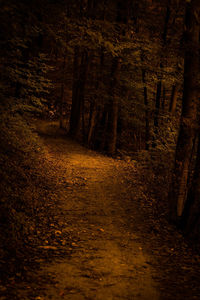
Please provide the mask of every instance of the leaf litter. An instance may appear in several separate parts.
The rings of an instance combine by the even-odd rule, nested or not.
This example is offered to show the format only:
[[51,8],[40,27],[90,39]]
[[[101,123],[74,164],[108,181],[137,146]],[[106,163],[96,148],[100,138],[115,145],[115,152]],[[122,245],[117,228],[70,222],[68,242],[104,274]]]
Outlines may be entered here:
[[49,171],[44,175],[56,183],[46,199],[46,207],[38,212],[38,224],[36,229],[32,225],[28,242],[32,248],[22,255],[24,261],[17,272],[6,282],[0,283],[0,294],[8,299],[33,299],[37,300],[50,299],[101,299],[104,294],[123,298],[146,299],[147,293],[156,299],[196,299],[200,298],[199,275],[200,259],[184,240],[182,236],[173,226],[169,226],[163,217],[155,218],[155,199],[145,190],[143,169],[135,159],[133,165],[130,160],[112,159],[88,150],[69,140],[59,137],[49,137],[44,140],[46,149],[44,158],[49,166]]

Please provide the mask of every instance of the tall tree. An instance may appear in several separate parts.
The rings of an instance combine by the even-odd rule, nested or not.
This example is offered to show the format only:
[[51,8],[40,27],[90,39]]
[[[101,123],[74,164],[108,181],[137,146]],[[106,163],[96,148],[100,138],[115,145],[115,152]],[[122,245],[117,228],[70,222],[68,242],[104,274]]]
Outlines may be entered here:
[[[163,52],[165,52],[166,51],[167,41],[168,28],[171,11],[171,6],[170,8],[171,2],[171,0],[168,0],[167,5],[165,12],[165,16],[164,25],[163,31],[161,35],[161,47],[160,66],[160,74],[158,75],[158,79],[156,91],[155,108],[154,125],[155,129],[154,130],[156,136],[158,134],[159,118],[160,109],[161,105],[162,95],[162,78],[163,74],[162,74],[164,66],[163,63]],[[155,139],[154,140],[153,145],[155,148],[156,144]]]
[[[150,133],[149,116],[148,99],[148,92],[146,82],[146,71],[144,67],[142,69],[142,81],[144,85],[143,92],[144,96],[145,114],[145,149],[147,150],[149,149]],[[144,62],[143,52],[141,55],[141,61]]]
[[184,230],[185,230],[186,234],[193,238],[199,238],[200,236],[200,154],[200,134],[199,132],[198,143],[196,161],[195,168],[190,189],[188,193],[186,204],[184,208],[182,225]]
[[108,141],[107,139],[108,147],[108,153],[112,155],[114,154],[116,150],[117,134],[118,113],[118,97],[116,91],[117,86],[119,78],[119,74],[121,65],[121,61],[120,58],[114,58],[112,63],[111,74],[111,80],[109,96],[110,95],[108,122]]
[[198,0],[190,0],[192,1],[187,1],[185,19],[185,54],[184,77],[183,105],[182,110],[181,121],[179,133],[176,150],[174,171],[169,198],[171,210],[171,218],[175,220],[182,217],[184,207],[186,203],[188,191],[188,184],[191,156],[197,125],[197,107],[199,99],[198,98],[198,84],[197,75],[199,71],[199,14],[200,4]]
[[84,48],[81,52],[79,47],[75,47],[74,55],[73,78],[72,100],[72,104],[70,120],[70,128],[69,132],[72,137],[77,138],[79,133],[80,133],[81,123],[81,116],[83,119],[83,115],[82,113],[84,108],[85,88],[88,70],[89,64],[89,60],[88,51]]
[[173,114],[175,113],[176,109],[177,102],[178,92],[178,85],[176,84],[175,83],[172,87],[171,97],[170,101],[169,112]]
[[65,82],[65,76],[66,60],[66,54],[64,54],[62,68],[62,76],[61,89],[61,93],[59,106],[60,110],[60,128],[64,128],[64,98],[65,94],[64,96]]

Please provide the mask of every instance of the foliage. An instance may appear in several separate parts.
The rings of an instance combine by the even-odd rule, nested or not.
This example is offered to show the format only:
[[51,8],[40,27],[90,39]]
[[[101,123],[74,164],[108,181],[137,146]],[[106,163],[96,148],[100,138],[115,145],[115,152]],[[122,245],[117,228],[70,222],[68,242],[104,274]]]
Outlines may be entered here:
[[[184,3],[179,1],[123,1],[109,1],[109,6],[96,1],[53,1],[47,0],[15,3],[15,0],[9,0],[2,3],[0,14],[2,26],[1,38],[0,63],[2,70],[0,80],[1,99],[0,122],[0,141],[2,146],[0,159],[2,182],[2,204],[1,217],[3,225],[1,235],[6,244],[14,250],[14,245],[22,241],[22,237],[28,234],[27,220],[34,215],[40,202],[37,184],[42,175],[37,173],[34,166],[39,158],[42,148],[39,140],[28,120],[34,115],[43,116],[45,111],[67,118],[66,123],[69,123],[72,99],[80,102],[80,112],[76,123],[80,123],[78,138],[90,147],[108,151],[109,135],[114,117],[116,117],[116,146],[122,150],[141,151],[139,156],[149,168],[155,184],[157,180],[163,188],[165,196],[167,190],[164,186],[165,182],[169,182],[178,133],[181,107],[184,61],[184,35],[182,31],[184,16]],[[178,86],[177,102],[175,116],[169,112],[173,86]],[[13,248],[5,236],[9,234],[13,241]],[[90,141],[87,138],[92,127]],[[94,121],[91,126],[92,114]],[[114,103],[116,115],[114,116]],[[149,148],[148,152],[143,150]],[[118,72],[116,66],[118,62]]]
[[[0,139],[1,143],[0,163],[1,167],[0,169],[2,181],[1,182],[1,213],[0,217],[1,223],[1,230],[0,234],[3,241],[1,250],[14,251],[16,245],[22,243],[24,235],[29,233],[27,231],[30,223],[33,222],[33,212],[38,204],[37,202],[36,195],[38,191],[36,185],[33,179],[34,168],[37,166],[36,162],[41,151],[41,145],[37,137],[25,121],[19,115],[13,116],[5,112],[4,113],[1,118],[0,125],[1,135]],[[32,217],[32,221],[28,220],[31,215]]]

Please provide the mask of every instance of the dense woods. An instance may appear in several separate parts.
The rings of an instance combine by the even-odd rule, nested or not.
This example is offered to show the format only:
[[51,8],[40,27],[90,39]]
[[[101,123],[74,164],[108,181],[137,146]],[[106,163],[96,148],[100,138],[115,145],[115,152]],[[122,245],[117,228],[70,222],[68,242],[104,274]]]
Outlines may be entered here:
[[[1,71],[0,79],[1,99],[0,115],[1,171],[1,240],[5,242],[0,253],[3,258],[6,249],[10,253],[28,232],[25,225],[37,212],[43,204],[37,197],[38,192],[45,195],[49,192],[39,189],[44,174],[37,174],[37,164],[40,163],[41,145],[31,121],[43,119],[59,120],[60,128],[69,136],[89,148],[117,158],[128,155],[141,160],[149,169],[150,175],[148,185],[153,185],[158,201],[156,205],[159,214],[164,214],[168,221],[174,223],[196,246],[200,238],[200,184],[199,83],[200,4],[199,0],[120,0],[98,1],[90,0],[78,1],[66,0],[14,1],[0,1],[1,39],[0,59]],[[32,185],[32,195],[25,191],[27,185]]]

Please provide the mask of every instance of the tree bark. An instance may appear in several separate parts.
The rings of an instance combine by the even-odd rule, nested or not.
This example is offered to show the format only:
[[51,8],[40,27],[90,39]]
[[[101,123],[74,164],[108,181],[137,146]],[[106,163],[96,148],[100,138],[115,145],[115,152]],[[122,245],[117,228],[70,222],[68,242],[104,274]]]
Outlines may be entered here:
[[91,104],[90,109],[90,113],[89,128],[88,132],[87,143],[90,148],[91,145],[92,135],[95,127],[96,121],[97,112],[96,103],[94,102],[92,103]]
[[66,60],[66,56],[65,54],[63,58],[62,75],[61,91],[60,104],[60,120],[59,124],[60,128],[64,128],[64,110],[63,112],[64,106],[64,95],[65,79],[65,72]]
[[165,107],[166,97],[166,89],[165,84],[163,84],[162,93],[162,110],[165,111]]
[[70,118],[70,127],[69,132],[71,136],[76,136],[77,132],[79,131],[80,121],[80,110],[79,91],[79,75],[80,61],[79,57],[80,55],[80,51],[79,47],[76,47],[74,51],[73,73],[73,78],[72,97],[72,102]]
[[142,69],[142,79],[144,86],[143,92],[144,96],[145,112],[145,149],[148,150],[149,148],[150,132],[149,119],[148,102],[148,96],[146,84],[146,78],[145,80],[146,73],[144,69]]
[[194,174],[190,191],[188,194],[187,202],[185,208],[185,226],[185,230],[186,234],[193,238],[199,238],[200,236],[200,155],[199,157],[200,149],[200,134],[199,132],[197,153],[196,162]]
[[116,150],[117,134],[117,129],[118,111],[118,101],[114,95],[112,102],[110,106],[109,113],[109,131],[108,138],[109,136],[108,145],[108,154],[112,155],[114,154]]
[[87,13],[89,18],[95,18],[95,13],[96,5],[97,5],[96,1],[92,0],[88,0],[87,3]]
[[170,7],[171,1],[172,0],[169,0],[168,3],[166,10],[165,22],[164,29],[162,37],[164,45],[166,45],[167,41],[168,26],[171,13]]
[[131,5],[130,0],[118,0],[117,3],[117,14],[116,21],[122,23],[127,24],[129,19],[130,19],[130,9]]
[[157,144],[156,139],[157,141],[157,137],[159,130],[158,132],[159,122],[159,116],[161,100],[162,85],[162,81],[160,79],[157,84],[156,95],[155,109],[154,118],[154,134],[153,138],[152,147],[155,148]]
[[176,221],[182,217],[183,212],[187,197],[188,191],[189,168],[191,159],[191,153],[196,132],[197,109],[198,97],[198,89],[197,76],[199,69],[199,58],[198,54],[199,40],[199,23],[197,19],[199,15],[199,0],[194,0],[189,3],[187,3],[186,10],[185,24],[186,32],[185,36],[186,40],[184,72],[184,81],[183,104],[181,122],[175,156],[175,163],[171,189],[169,196],[171,215],[172,220]]
[[[92,137],[95,136],[93,133],[95,129],[96,123],[97,125],[97,119],[96,121],[97,115],[99,118],[99,114],[98,114],[97,113],[99,107],[98,107],[97,103],[98,103],[97,99],[98,99],[100,92],[101,94],[100,87],[100,82],[103,81],[103,76],[104,58],[104,50],[102,47],[100,51],[100,56],[99,67],[95,70],[96,72],[96,79],[95,88],[96,92],[95,95],[92,100],[90,107],[90,116],[88,129],[88,133],[87,140],[88,146],[90,146],[92,142]],[[93,141],[94,143],[95,145],[95,141]],[[100,120],[99,121],[100,123]]]
[[109,111],[108,120],[108,138],[107,142],[108,148],[108,154],[112,155],[114,154],[116,150],[117,134],[117,130],[118,110],[118,101],[116,93],[116,87],[118,83],[119,78],[120,64],[121,66],[120,59],[118,58],[114,58],[113,60],[111,72],[111,81],[109,93],[110,95],[110,99],[109,108],[108,113]]
[[108,109],[107,105],[105,105],[101,120],[103,126],[102,127],[102,132],[100,145],[100,149],[101,151],[105,150],[105,147],[107,139],[108,123]]
[[170,113],[174,114],[176,110],[177,99],[178,95],[178,87],[177,85],[173,85],[172,89],[171,98],[169,110]]
[[81,124],[82,111],[84,110],[84,104],[85,88],[88,70],[89,62],[89,58],[88,54],[86,50],[82,51],[81,56],[81,63],[79,60],[80,53],[80,49],[76,46],[74,55],[73,80],[72,102],[72,105],[70,119],[70,128],[69,132],[72,137],[77,138],[80,132]]
[[104,0],[102,6],[103,4],[102,13],[101,20],[105,20],[106,16],[106,10],[107,4],[107,0]]
[[[157,128],[159,124],[158,123],[159,114],[160,108],[161,95],[162,85],[162,81],[160,80],[157,84],[156,99],[155,110],[154,125]],[[157,134],[157,130],[156,128],[156,132]]]
[[156,137],[158,133],[159,119],[160,109],[161,105],[162,87],[162,76],[163,64],[162,62],[163,56],[162,52],[163,50],[166,46],[167,42],[168,26],[171,13],[170,6],[171,0],[168,0],[168,4],[167,5],[165,19],[163,32],[161,37],[162,39],[162,45],[160,61],[160,70],[161,74],[157,83],[156,95],[155,104],[154,126],[154,135],[155,133],[154,139],[152,145],[152,147],[156,147]]

